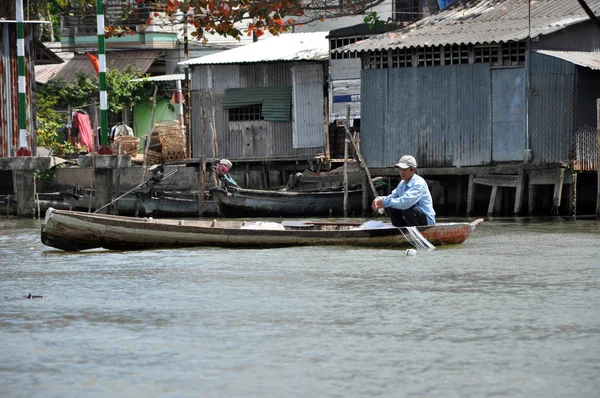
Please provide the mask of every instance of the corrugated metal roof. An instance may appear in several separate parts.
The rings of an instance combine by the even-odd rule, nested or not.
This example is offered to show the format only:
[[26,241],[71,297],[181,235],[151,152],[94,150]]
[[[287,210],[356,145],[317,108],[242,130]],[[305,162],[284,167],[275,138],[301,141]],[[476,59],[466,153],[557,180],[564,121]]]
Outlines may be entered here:
[[60,70],[66,66],[68,61],[74,57],[74,53],[68,52],[55,52],[64,62],[55,64],[35,65],[35,79],[37,83],[45,84],[49,80],[56,76]]
[[587,52],[565,51],[538,50],[534,52],[541,54],[546,55],[565,60],[574,64],[585,67],[595,70],[600,70],[600,52]]
[[[132,65],[142,74],[146,73],[154,61],[160,54],[159,50],[146,50],[142,51],[109,51],[106,55],[108,69],[115,68],[119,70],[125,69],[127,66]],[[67,82],[71,82],[75,81],[78,73],[83,73],[88,76],[97,76],[95,69],[86,54],[76,54],[72,59],[65,63],[63,67],[57,70],[53,76],[48,78],[48,80],[62,79]]]
[[[137,82],[140,81],[168,81],[185,80],[185,74],[167,74],[165,75],[161,75],[144,78],[134,79],[131,80]],[[191,74],[190,76],[190,81],[191,79]]]
[[[494,43],[523,40],[527,38],[529,33],[529,15],[531,15],[531,38],[549,34],[567,27],[590,19],[576,0],[543,0],[531,1],[529,13],[527,0],[488,0],[472,1],[458,0],[456,4],[441,12],[423,19],[405,28],[375,36],[369,39],[336,49],[337,52],[348,51],[356,51],[383,50],[397,48],[423,47],[458,44],[471,44]],[[600,11],[600,0],[586,0],[589,7],[597,15]]]
[[326,38],[328,32],[314,32],[310,33],[292,33],[261,40],[241,47],[185,61],[179,63],[180,65],[217,64],[230,64],[264,62],[281,61],[294,61],[311,60],[316,61],[328,59],[328,41]]

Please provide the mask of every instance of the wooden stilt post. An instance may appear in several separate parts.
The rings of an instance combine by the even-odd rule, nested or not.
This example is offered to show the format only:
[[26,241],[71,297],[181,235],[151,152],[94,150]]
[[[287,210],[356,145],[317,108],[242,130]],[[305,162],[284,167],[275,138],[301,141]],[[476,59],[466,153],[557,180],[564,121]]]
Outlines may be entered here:
[[492,189],[489,203],[487,213],[488,217],[489,217],[493,216],[496,200],[497,195],[498,185],[493,185]]
[[564,168],[560,168],[557,179],[554,188],[553,200],[552,213],[558,215],[560,206],[561,205],[562,189],[564,181]]
[[525,173],[523,169],[520,169],[518,173],[517,185],[516,190],[514,209],[513,213],[516,217],[521,212],[525,182]]
[[577,200],[577,173],[573,172],[572,175],[572,181],[571,188],[569,192],[569,214],[574,217],[577,215],[577,206],[576,208]]
[[367,213],[370,206],[369,199],[369,183],[368,183],[366,174],[364,174],[362,180],[361,184],[362,194],[362,214],[364,217]]
[[596,214],[597,218],[600,218],[600,99],[597,99],[597,195],[596,210]]
[[474,178],[474,174],[470,174],[469,177],[468,189],[467,200],[467,209],[466,214],[468,218],[471,214],[473,210],[474,204],[475,189]]
[[245,173],[244,176],[244,180],[245,188],[248,188],[250,185],[250,163],[246,163]]
[[457,176],[456,177],[457,180],[455,186],[456,186],[455,207],[455,212],[458,217],[460,215],[463,198],[463,180],[461,175]]
[[530,216],[534,214],[535,212],[536,202],[535,204],[536,199],[535,194],[535,185],[533,185],[530,179],[528,186],[528,215]]

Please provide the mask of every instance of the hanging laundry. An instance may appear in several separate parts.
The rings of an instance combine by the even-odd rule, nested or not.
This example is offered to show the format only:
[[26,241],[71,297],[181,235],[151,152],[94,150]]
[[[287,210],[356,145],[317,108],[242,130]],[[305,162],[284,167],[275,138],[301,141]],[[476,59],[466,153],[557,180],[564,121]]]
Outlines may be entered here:
[[79,129],[79,140],[80,144],[86,146],[88,152],[92,152],[94,149],[93,140],[93,136],[90,122],[89,115],[77,112],[74,116],[73,121],[73,125]]

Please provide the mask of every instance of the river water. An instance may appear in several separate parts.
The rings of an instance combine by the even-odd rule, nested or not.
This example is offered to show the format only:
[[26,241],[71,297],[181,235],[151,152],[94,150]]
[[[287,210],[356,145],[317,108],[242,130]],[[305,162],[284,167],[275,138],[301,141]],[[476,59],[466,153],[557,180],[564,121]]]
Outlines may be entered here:
[[[95,251],[65,254],[40,244],[38,220],[0,219],[0,397],[13,397],[491,397],[600,397],[600,222],[593,220],[490,219],[481,224],[465,244],[407,256],[404,251],[321,247],[262,250],[237,250],[210,248],[125,252]],[[23,299],[28,293],[45,296],[39,299]]]

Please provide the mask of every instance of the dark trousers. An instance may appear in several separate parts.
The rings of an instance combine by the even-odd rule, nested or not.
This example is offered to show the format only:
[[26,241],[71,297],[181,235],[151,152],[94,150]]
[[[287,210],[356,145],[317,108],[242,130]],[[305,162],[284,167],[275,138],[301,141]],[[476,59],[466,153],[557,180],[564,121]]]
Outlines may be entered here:
[[414,226],[427,225],[427,219],[425,215],[421,210],[415,206],[408,209],[402,210],[391,208],[387,208],[388,213],[390,217],[392,224],[397,227],[410,226]]

